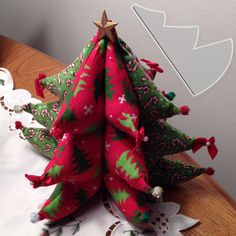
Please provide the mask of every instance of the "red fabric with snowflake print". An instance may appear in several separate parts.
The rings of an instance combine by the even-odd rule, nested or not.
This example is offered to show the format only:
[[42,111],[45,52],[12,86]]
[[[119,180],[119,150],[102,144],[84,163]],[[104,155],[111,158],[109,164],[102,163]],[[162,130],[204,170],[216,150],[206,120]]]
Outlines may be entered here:
[[[56,183],[69,181],[81,183],[84,181],[89,181],[97,178],[101,180],[102,166],[102,162],[103,142],[102,133],[95,133],[78,137],[69,133],[65,133],[60,141],[56,150],[52,158],[46,167],[43,174],[41,176],[27,175],[26,173],[26,178],[32,182],[34,188],[56,184]],[[97,145],[91,145],[92,143]]]
[[103,38],[99,41],[97,41],[90,55],[85,60],[76,74],[76,77],[71,89],[67,94],[64,102],[57,118],[52,129],[52,134],[57,138],[61,138],[63,134],[67,132],[71,132],[74,134],[84,134],[92,132],[100,128],[104,120],[104,80],[105,48],[106,42]]
[[139,110],[137,100],[131,83],[128,75],[121,59],[118,49],[113,42],[109,41],[107,43],[106,61],[105,64],[106,73],[105,71],[105,83],[106,103],[105,101],[106,109],[105,108],[106,115],[106,119],[111,122],[114,126],[136,138],[137,138],[137,133],[139,122]]
[[133,188],[138,190],[142,192],[149,193],[153,189],[148,183],[148,172],[144,158],[143,153],[141,149],[135,149],[135,143],[133,139],[125,133],[121,131],[113,126],[107,121],[105,135],[105,157],[107,165],[107,169],[111,172],[123,179]]
[[106,173],[104,179],[106,186],[112,197],[119,209],[124,215],[127,219],[128,220],[135,224],[146,224],[150,219],[149,210],[150,210],[146,204],[145,200],[142,195],[143,194],[139,192],[134,189],[133,189],[117,176],[111,173]]

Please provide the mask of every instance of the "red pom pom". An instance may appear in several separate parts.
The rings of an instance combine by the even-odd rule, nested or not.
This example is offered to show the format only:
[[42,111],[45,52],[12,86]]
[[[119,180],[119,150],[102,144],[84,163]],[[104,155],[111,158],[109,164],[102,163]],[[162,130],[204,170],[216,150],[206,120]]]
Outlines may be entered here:
[[41,85],[40,81],[44,79],[45,77],[46,79],[46,75],[43,73],[41,73],[37,76],[39,77],[35,79],[35,86],[37,95],[43,98],[45,98],[44,93],[43,95],[43,91],[45,88]]
[[188,115],[190,110],[191,109],[187,106],[185,105],[181,107],[180,108],[180,113],[183,115]]
[[164,71],[159,65],[158,63],[152,62],[146,59],[141,59],[141,61],[147,64],[151,69],[151,70],[161,73],[165,72]]
[[44,79],[45,77],[46,79],[46,74],[44,73],[39,73],[38,78],[40,81]]
[[15,128],[18,129],[22,130],[23,126],[21,122],[20,121],[16,121],[15,124]]
[[205,172],[207,175],[214,175],[215,170],[211,167],[208,167]]
[[163,90],[160,92],[164,95],[162,96],[166,96],[166,94],[165,90]]

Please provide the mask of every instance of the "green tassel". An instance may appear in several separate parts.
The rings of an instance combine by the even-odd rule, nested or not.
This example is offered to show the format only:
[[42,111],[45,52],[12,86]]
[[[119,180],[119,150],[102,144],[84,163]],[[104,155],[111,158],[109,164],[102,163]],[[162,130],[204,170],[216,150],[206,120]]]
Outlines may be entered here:
[[174,98],[176,97],[176,94],[173,92],[169,92],[169,93],[165,95],[166,98],[171,101],[175,99]]
[[145,211],[142,215],[142,221],[145,222],[149,222],[150,220],[150,214],[146,212]]

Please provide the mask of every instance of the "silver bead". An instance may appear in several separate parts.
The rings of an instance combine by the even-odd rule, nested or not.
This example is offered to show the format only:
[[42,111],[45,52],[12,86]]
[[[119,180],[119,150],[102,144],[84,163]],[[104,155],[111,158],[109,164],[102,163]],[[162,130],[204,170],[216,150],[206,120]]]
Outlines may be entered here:
[[15,113],[21,113],[23,111],[23,107],[19,105],[15,105],[14,108],[13,108]]

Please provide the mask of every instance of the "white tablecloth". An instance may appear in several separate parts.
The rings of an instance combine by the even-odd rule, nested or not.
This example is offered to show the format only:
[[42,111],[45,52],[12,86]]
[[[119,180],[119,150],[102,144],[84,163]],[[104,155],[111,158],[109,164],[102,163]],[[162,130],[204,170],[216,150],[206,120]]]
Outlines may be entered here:
[[[14,121],[21,120],[24,125],[32,126],[32,116],[26,113],[17,114],[9,111],[16,104],[20,105],[34,100],[28,92],[24,90],[12,90],[8,87],[5,91],[0,88],[0,97],[4,95],[2,104],[6,108],[0,107],[0,185],[1,189],[0,200],[0,236],[37,236],[42,234],[42,229],[45,228],[45,221],[34,224],[30,223],[30,215],[33,211],[37,211],[40,203],[44,202],[49,197],[55,186],[33,189],[29,182],[24,176],[25,173],[39,175],[43,172],[48,160],[34,150],[28,142],[19,137],[20,131],[9,131],[9,125],[14,129]],[[67,236],[74,235],[105,236],[109,232],[113,232],[109,235],[148,235],[143,233],[143,229],[138,229],[128,223],[115,207],[113,202],[109,200],[109,205],[114,213],[120,217],[118,218],[111,214],[106,208],[101,196],[97,196],[89,205],[84,213],[79,216],[76,220],[65,225],[54,228],[48,229],[48,235]],[[168,236],[182,235],[179,231],[195,225],[198,221],[182,215],[178,213],[180,206],[175,203],[159,203],[151,208],[155,208],[152,227],[157,231],[154,235],[170,235]],[[115,222],[119,222],[116,227],[111,227]],[[110,227],[114,229],[109,231]],[[161,213],[165,213],[164,217]],[[47,235],[45,230],[44,235]]]

